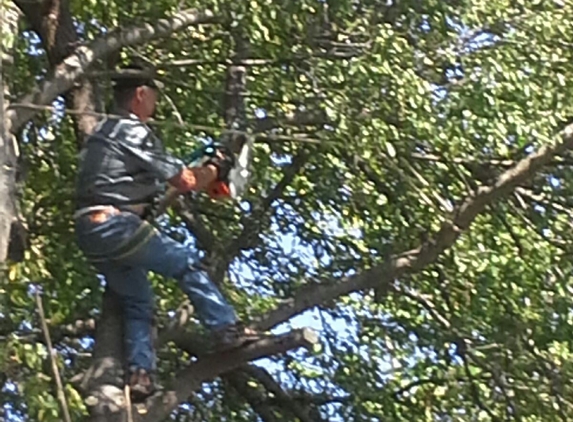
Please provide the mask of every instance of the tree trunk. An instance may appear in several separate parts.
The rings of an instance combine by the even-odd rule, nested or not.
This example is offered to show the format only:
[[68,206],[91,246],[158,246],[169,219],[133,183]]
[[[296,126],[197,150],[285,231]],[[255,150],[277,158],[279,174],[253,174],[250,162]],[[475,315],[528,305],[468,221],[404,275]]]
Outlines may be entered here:
[[17,219],[16,190],[16,174],[18,154],[18,149],[15,138],[10,132],[9,124],[6,118],[7,101],[9,89],[5,76],[5,66],[12,60],[11,51],[17,30],[17,23],[18,15],[16,10],[11,3],[0,6],[0,264],[8,259],[17,260],[21,259],[21,254],[16,247],[18,242],[14,242],[10,249],[11,239],[19,240],[19,225]]
[[96,341],[95,345],[92,365],[86,374],[82,383],[82,389],[88,392],[86,402],[90,410],[89,422],[125,422],[125,397],[123,387],[124,372],[123,367],[123,341],[122,314],[118,298],[109,290],[104,293],[101,317],[97,323],[95,337]]
[[0,64],[0,165],[0,263],[5,262],[8,256],[11,228],[16,217],[15,200],[15,193],[16,151],[14,147],[14,137],[10,134],[5,121],[4,86],[2,72],[2,67]]

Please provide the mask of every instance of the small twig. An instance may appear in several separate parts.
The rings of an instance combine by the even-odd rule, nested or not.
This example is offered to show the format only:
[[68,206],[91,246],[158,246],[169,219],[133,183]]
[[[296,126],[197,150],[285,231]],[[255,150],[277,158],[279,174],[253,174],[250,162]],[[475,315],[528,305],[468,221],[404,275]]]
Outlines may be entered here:
[[63,386],[58,368],[54,349],[53,349],[48,327],[45,317],[42,301],[38,288],[35,293],[38,312],[40,317],[42,330],[44,335],[50,358],[53,373],[55,378],[57,389],[57,394],[65,422],[71,422],[71,420]]
[[431,154],[421,153],[411,153],[410,157],[418,160],[448,163],[465,165],[472,164],[486,164],[503,167],[507,168],[515,164],[514,160],[500,158],[496,158],[488,160],[467,159],[455,157],[448,157]]
[[[407,159],[402,163],[414,176],[414,177],[424,185],[424,187],[431,188],[432,184],[425,179],[410,163]],[[442,207],[448,212],[453,211],[453,205],[447,201],[434,190],[432,190],[432,194]],[[414,183],[411,184],[414,185]]]
[[171,97],[164,93],[163,92],[162,97],[164,97],[171,107],[179,125],[183,126],[184,122],[182,117],[178,109],[175,104],[171,98]]
[[471,373],[466,353],[459,353],[458,355],[462,358],[464,370],[469,382],[470,391],[475,404],[482,410],[488,414],[492,421],[499,421],[499,418],[497,418],[490,408],[485,405],[481,399],[479,391],[476,385],[475,379]]
[[400,294],[409,298],[417,302],[427,310],[430,314],[443,328],[447,329],[451,329],[451,324],[449,320],[439,312],[437,311],[436,306],[432,301],[423,297],[421,293],[416,292],[413,288],[403,288],[395,286],[394,285],[393,289]]

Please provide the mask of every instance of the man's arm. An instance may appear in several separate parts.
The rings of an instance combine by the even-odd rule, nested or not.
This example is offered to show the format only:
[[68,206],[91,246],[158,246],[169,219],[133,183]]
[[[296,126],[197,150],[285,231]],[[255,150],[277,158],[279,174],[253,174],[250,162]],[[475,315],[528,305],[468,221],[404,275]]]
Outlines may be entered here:
[[173,202],[181,193],[187,192],[192,190],[197,191],[206,189],[209,186],[216,180],[218,171],[216,167],[212,165],[207,165],[207,166],[192,168],[183,168],[180,173],[167,180],[170,186],[163,198],[162,198],[157,210],[158,214],[162,214]]
[[218,169],[213,165],[206,165],[206,166],[191,168],[183,168],[182,171],[173,177],[167,180],[170,185],[177,190],[177,193],[183,193],[191,191],[200,191],[205,189],[213,183],[218,177]]

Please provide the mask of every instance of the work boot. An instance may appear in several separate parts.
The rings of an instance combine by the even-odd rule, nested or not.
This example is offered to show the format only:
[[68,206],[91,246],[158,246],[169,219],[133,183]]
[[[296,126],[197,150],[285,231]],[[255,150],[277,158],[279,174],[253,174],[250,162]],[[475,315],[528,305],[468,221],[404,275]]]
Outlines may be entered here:
[[130,387],[131,398],[133,402],[142,402],[156,391],[155,383],[152,376],[144,369],[138,368],[133,368],[135,369],[130,369],[128,377],[128,383]]
[[214,347],[217,352],[227,351],[233,349],[239,348],[251,343],[258,341],[266,337],[265,335],[243,325],[243,324],[239,322],[237,323],[227,325],[213,331]]

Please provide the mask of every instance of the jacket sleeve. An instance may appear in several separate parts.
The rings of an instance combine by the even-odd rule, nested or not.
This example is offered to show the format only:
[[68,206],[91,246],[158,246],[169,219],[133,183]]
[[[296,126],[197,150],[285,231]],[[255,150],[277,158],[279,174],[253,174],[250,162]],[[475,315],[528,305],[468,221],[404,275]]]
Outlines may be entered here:
[[119,140],[123,148],[139,165],[143,169],[150,172],[162,182],[172,178],[182,172],[186,165],[181,160],[166,153],[161,142],[148,127],[140,123],[128,123],[129,126],[125,128],[123,135]]

